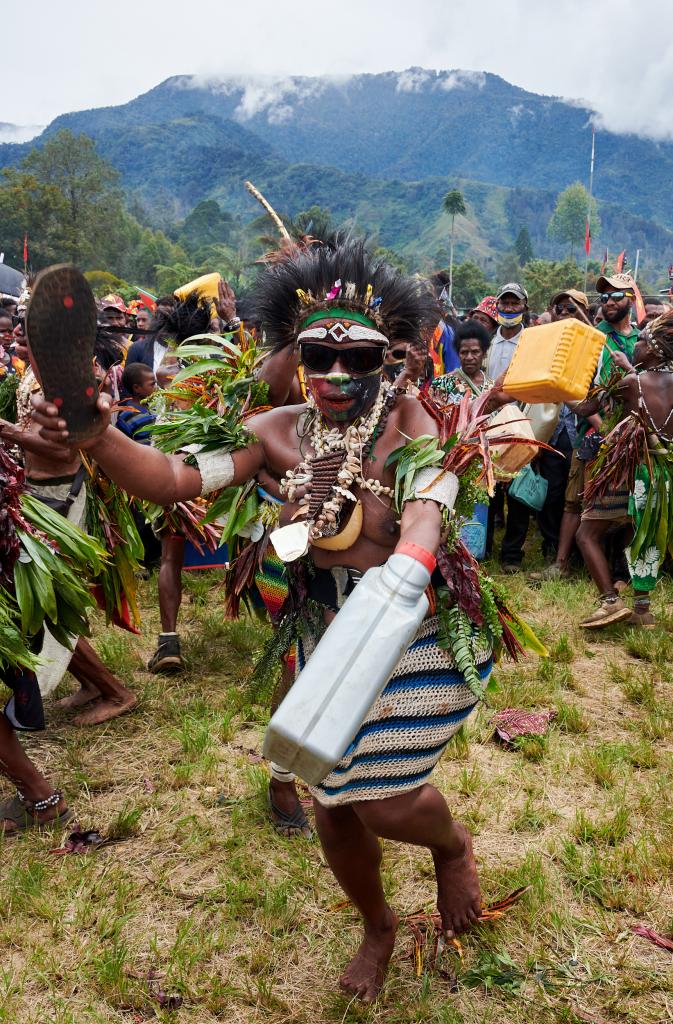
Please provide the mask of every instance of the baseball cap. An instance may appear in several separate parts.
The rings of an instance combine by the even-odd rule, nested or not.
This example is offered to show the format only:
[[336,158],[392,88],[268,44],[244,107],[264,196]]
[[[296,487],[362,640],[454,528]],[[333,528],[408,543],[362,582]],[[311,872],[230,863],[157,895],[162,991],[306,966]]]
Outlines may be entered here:
[[570,298],[576,305],[580,305],[587,311],[589,307],[589,302],[587,296],[583,292],[576,289],[566,289],[556,293],[550,301],[550,306],[555,305],[561,298]]
[[616,273],[613,275],[599,277],[596,282],[596,289],[599,294],[611,291],[634,291],[635,283],[631,275],[622,273]]
[[490,295],[484,297],[479,304],[470,310],[469,311],[470,316],[476,312],[481,312],[490,317],[495,322],[497,322],[497,309],[495,296]]
[[500,288],[496,297],[496,302],[506,294],[513,294],[527,303],[528,301],[528,294],[525,288],[521,284],[514,282],[510,282]]
[[101,298],[101,308],[103,309],[113,308],[124,313],[128,312],[127,308],[121,296],[111,293]]

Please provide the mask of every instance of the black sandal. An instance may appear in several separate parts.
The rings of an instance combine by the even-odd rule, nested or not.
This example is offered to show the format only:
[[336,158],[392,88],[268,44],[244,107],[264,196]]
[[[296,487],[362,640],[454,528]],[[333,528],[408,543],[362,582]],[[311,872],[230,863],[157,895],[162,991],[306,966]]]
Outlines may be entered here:
[[67,265],[55,265],[38,274],[26,312],[26,332],[29,352],[46,399],[56,405],[66,422],[70,441],[83,441],[93,434],[101,415],[96,406],[98,391],[93,365],[97,323],[97,315],[94,297],[86,278],[77,268]]
[[300,834],[307,839],[313,839],[313,831],[300,803],[294,812],[290,813],[284,811],[277,807],[269,790],[268,801],[270,819],[275,831],[284,838],[294,838],[295,834]]

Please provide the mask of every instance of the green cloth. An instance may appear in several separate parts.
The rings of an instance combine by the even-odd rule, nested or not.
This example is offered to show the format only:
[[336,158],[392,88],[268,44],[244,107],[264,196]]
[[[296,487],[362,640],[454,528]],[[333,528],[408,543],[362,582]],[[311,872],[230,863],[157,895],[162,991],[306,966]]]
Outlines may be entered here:
[[[628,567],[634,593],[648,593],[654,590],[666,552],[660,549],[658,530],[656,536],[649,530],[652,543],[643,545],[636,558],[632,558],[631,545],[625,549]],[[633,518],[634,530],[634,540],[638,533],[648,505],[655,524],[661,520],[663,513],[658,498],[657,489],[653,488],[649,470],[645,464],[639,464],[636,469],[633,488],[629,498],[629,515]],[[667,496],[669,492],[668,481],[665,485]]]

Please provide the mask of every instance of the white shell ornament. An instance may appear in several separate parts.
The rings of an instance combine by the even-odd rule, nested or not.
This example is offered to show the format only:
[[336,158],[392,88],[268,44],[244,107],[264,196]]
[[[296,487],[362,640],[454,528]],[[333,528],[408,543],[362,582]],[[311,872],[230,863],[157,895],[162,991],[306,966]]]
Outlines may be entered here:
[[310,521],[290,524],[275,530],[270,535],[270,540],[279,558],[284,562],[291,562],[303,556],[308,551],[310,530],[311,526]]

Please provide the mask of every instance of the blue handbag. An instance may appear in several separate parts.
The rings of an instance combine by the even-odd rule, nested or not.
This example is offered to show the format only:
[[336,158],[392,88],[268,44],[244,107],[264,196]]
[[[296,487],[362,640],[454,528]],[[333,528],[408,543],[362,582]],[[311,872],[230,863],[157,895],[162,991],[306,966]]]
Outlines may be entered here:
[[538,513],[545,503],[549,482],[527,464],[519,472],[510,485],[508,494]]

